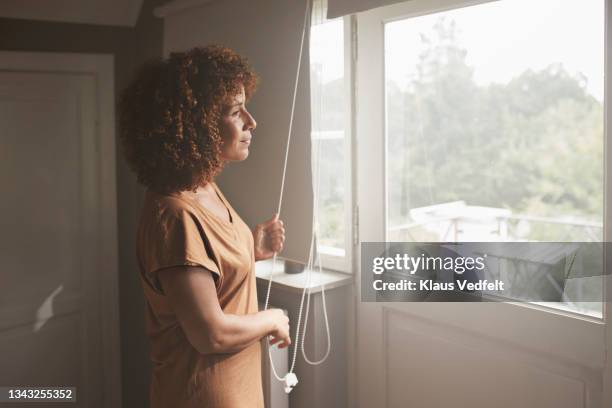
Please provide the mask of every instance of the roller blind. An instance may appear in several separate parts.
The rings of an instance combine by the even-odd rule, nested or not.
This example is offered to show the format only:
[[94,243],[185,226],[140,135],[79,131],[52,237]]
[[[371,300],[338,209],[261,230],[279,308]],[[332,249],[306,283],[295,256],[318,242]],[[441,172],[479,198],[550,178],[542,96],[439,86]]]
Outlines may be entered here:
[[[298,56],[306,4],[306,0],[215,0],[196,4],[184,1],[190,7],[173,7],[172,3],[156,13],[164,17],[164,52],[181,51],[197,46],[217,44],[229,47],[247,58],[261,79],[259,88],[247,107],[258,122],[253,135],[249,157],[243,162],[229,164],[217,180],[220,187],[232,205],[251,228],[271,217],[277,208]],[[312,229],[313,194],[311,168],[310,115],[310,98],[308,44],[308,35],[306,35],[301,67],[281,215],[287,231],[286,246],[280,256],[303,262],[307,261]]]
[[327,18],[330,19],[363,11],[396,3],[404,2],[407,0],[327,0]]

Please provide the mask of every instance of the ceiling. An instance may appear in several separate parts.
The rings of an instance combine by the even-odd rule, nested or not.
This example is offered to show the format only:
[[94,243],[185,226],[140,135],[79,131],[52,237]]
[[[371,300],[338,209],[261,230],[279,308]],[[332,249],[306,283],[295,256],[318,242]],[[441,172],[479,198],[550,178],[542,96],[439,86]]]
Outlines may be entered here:
[[59,22],[117,26],[134,27],[137,21],[143,0],[0,0],[0,17]]

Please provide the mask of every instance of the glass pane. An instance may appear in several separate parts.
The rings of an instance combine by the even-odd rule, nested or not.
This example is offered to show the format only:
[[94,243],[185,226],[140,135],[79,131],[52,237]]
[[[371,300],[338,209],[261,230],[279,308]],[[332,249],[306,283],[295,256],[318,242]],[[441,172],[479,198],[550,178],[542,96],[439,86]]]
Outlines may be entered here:
[[311,97],[312,129],[315,189],[318,197],[318,234],[321,252],[329,254],[343,256],[345,247],[345,122],[344,42],[342,19],[336,19],[312,26],[310,52],[311,76]]
[[[603,186],[604,0],[503,0],[455,10],[387,23],[385,27],[387,178],[388,241],[512,241],[601,242],[603,237]],[[571,304],[572,309],[601,315],[601,304]],[[587,290],[601,291],[601,278],[595,278]]]

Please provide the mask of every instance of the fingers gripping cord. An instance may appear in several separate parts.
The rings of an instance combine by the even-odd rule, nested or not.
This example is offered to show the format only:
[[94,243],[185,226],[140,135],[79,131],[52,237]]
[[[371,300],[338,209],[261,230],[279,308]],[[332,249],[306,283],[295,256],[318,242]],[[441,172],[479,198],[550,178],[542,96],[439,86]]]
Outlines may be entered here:
[[[317,223],[315,215],[318,210],[318,186],[320,185],[318,177],[318,165],[319,161],[317,158],[317,174],[316,179],[317,190],[314,195],[314,204],[312,222],[312,231],[307,269],[307,282],[302,294],[298,315],[298,319],[296,327],[295,342],[291,364],[288,373],[281,377],[278,373],[271,356],[271,345],[268,349],[268,355],[273,373],[276,379],[284,383],[285,392],[289,393],[298,382],[297,377],[294,372],[298,348],[301,348],[303,357],[308,364],[315,365],[323,363],[330,354],[331,344],[330,331],[326,306],[324,286],[321,287],[322,301],[327,337],[327,349],[325,354],[319,361],[311,361],[306,355],[304,348],[304,339],[306,332],[310,303],[313,260],[313,247],[316,242],[318,255],[318,240],[315,240]],[[305,35],[310,23],[311,7],[311,0],[307,0],[297,65],[297,71],[295,80],[284,160],[277,214],[281,213],[289,150],[290,146],[297,91],[301,66]],[[272,274],[275,269],[277,257],[276,252],[273,257],[272,264],[268,278],[268,283],[265,301],[264,310],[268,309],[272,280]],[[300,329],[305,297],[306,299],[306,309],[301,340],[300,344]],[[320,259],[318,263],[319,276],[322,276],[322,269]]]

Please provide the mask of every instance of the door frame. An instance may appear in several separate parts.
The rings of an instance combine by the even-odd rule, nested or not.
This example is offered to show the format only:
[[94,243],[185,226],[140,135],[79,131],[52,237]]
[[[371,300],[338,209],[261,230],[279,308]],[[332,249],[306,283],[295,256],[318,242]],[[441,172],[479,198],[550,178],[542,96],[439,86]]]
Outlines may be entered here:
[[101,329],[105,335],[101,340],[104,383],[100,385],[104,396],[104,406],[110,408],[121,408],[120,334],[118,276],[118,260],[116,166],[114,92],[114,56],[110,54],[96,54],[0,51],[0,71],[63,74],[85,74],[94,78],[96,87],[96,114],[97,120],[95,124],[96,148],[97,155],[95,169],[99,181],[97,214],[98,238],[97,258],[95,261],[97,278],[100,285],[98,289]]

